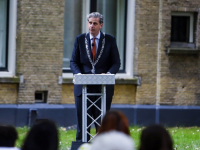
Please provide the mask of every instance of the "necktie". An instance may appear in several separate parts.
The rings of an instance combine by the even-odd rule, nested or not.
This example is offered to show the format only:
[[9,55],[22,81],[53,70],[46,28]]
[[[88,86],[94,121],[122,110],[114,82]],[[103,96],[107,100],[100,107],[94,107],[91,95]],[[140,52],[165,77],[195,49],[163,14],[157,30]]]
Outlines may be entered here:
[[93,60],[95,60],[96,54],[96,45],[95,38],[96,40],[95,36],[93,39],[92,48]]

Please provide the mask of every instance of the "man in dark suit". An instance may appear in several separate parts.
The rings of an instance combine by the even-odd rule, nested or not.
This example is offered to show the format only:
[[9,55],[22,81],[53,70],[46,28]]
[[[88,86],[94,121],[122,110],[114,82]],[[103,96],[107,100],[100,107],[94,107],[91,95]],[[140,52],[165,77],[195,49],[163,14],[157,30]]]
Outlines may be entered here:
[[[88,23],[89,33],[85,33],[80,35],[76,37],[72,55],[70,62],[70,66],[73,74],[105,74],[103,73],[112,74],[116,74],[120,67],[120,61],[119,54],[115,38],[109,34],[105,34],[100,31],[103,25],[103,17],[99,12],[94,12],[87,16]],[[75,102],[77,114],[77,130],[76,141],[81,142],[82,140],[82,85],[74,85]],[[106,111],[110,110],[111,103],[112,101],[112,97],[114,93],[114,85],[106,85]],[[101,93],[101,86],[97,85],[91,85],[87,87],[87,92],[92,93]],[[88,110],[89,115],[95,118],[99,116],[100,112],[94,106]],[[90,99],[94,102],[98,97],[91,96]],[[88,124],[91,124],[91,120],[88,116]],[[97,102],[96,105],[100,106],[100,102]],[[95,123],[96,131],[98,127]],[[100,122],[100,119],[97,121]],[[87,138],[89,139],[89,135]]]

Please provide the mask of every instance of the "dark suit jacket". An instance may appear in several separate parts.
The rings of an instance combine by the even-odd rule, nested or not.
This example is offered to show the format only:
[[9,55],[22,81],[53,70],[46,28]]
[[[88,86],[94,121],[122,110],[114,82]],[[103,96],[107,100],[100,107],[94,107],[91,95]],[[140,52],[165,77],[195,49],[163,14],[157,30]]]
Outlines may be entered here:
[[[102,41],[105,36],[105,44],[103,52],[98,62],[95,66],[95,73],[98,74],[110,72],[112,74],[116,74],[118,71],[120,67],[120,61],[118,49],[116,43],[116,41],[114,37],[108,34],[105,34],[105,35],[101,32],[96,58],[99,56],[102,46]],[[74,46],[71,59],[70,62],[70,66],[73,73],[74,74],[80,73],[85,74],[91,74],[92,66],[87,55],[87,53],[85,43],[85,36],[87,39],[88,43],[88,47],[90,54],[91,59],[92,59],[91,46],[89,33],[80,35],[76,37]],[[79,97],[82,93],[82,85],[74,85],[74,95]],[[107,92],[106,91],[107,96],[113,96],[114,91],[114,87],[113,85],[109,85],[106,90]],[[100,90],[102,89],[98,86],[95,87]]]

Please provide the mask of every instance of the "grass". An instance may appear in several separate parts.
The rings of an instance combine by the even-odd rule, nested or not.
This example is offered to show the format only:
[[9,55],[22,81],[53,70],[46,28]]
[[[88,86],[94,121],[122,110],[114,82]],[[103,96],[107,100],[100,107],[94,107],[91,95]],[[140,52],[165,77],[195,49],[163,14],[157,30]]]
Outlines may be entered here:
[[[174,143],[174,150],[200,150],[200,127],[176,127],[172,128],[167,128],[167,129],[171,135]],[[59,127],[59,135],[60,139],[59,144],[60,150],[69,150],[71,145],[71,141],[75,141],[75,137],[76,131],[74,130],[66,130],[66,129],[61,127],[60,129]],[[134,140],[135,144],[135,148],[138,149],[139,145],[139,140],[141,132],[143,128],[139,127],[130,127],[131,136]],[[29,129],[26,127],[22,128],[17,128],[17,129],[19,135],[19,139],[17,140],[16,147],[18,147],[20,148],[27,133]],[[91,131],[94,132],[94,131],[95,130]]]
[[186,128],[180,127],[182,128],[170,128],[169,131],[173,138],[174,144],[174,148],[177,150],[187,149],[188,150],[200,150],[200,128],[196,127]]

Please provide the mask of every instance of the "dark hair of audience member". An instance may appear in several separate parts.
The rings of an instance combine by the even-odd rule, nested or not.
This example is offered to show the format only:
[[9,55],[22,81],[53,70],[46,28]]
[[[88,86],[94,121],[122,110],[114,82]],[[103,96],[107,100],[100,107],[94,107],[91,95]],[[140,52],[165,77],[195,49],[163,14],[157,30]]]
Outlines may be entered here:
[[58,132],[57,127],[54,122],[47,120],[43,121],[39,121],[41,122],[37,123],[34,125],[33,126],[28,133],[26,138],[24,142],[24,145],[22,146],[22,150],[58,150]]
[[2,126],[1,124],[0,129],[0,147],[14,147],[15,145],[15,143],[18,137],[18,134],[15,128],[16,127],[10,126]]
[[121,112],[116,110],[111,110],[113,111],[108,111],[103,118],[101,126],[99,129],[99,134],[113,130],[119,131],[124,133],[130,136],[130,133],[128,121],[125,115]]
[[142,131],[140,141],[140,146],[139,150],[172,150],[173,148],[173,142],[170,135],[166,129],[163,126],[159,125],[151,125],[147,127]]

